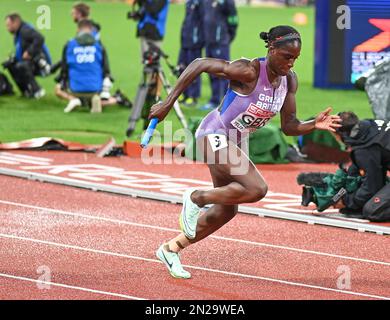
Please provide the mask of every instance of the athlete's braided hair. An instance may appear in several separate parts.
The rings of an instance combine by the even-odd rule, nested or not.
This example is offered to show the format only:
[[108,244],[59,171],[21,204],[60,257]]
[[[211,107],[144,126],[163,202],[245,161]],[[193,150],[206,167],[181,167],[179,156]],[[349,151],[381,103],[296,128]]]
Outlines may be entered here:
[[261,32],[260,34],[260,38],[266,42],[266,48],[269,48],[270,46],[271,45],[275,47],[281,46],[283,44],[293,41],[297,41],[301,44],[302,43],[300,34],[299,33],[296,29],[290,26],[287,26],[282,25],[271,28],[268,32]]

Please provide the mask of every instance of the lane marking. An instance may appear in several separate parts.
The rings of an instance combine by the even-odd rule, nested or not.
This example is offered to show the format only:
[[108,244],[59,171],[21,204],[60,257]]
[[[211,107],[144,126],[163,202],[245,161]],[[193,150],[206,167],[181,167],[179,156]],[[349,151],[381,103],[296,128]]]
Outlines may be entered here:
[[47,281],[43,281],[30,278],[26,277],[17,276],[8,274],[0,273],[0,277],[8,278],[13,279],[20,280],[42,284],[46,284],[52,286],[64,288],[71,289],[88,292],[104,295],[119,297],[134,300],[145,300],[147,299],[122,294],[104,291],[92,289],[70,285],[59,283]]
[[[180,197],[176,194],[179,188],[165,187],[163,182],[161,185],[160,192],[146,190],[141,188],[131,188],[115,185],[111,182],[103,183],[96,183],[77,179],[62,177],[52,174],[25,171],[16,169],[4,168],[0,166],[0,175],[23,178],[29,180],[44,182],[81,188],[94,191],[101,191],[105,193],[111,193],[129,196],[139,198],[174,203],[181,203]],[[340,217],[333,218],[330,214],[325,216],[317,215],[310,211],[305,214],[288,212],[289,210],[278,211],[267,209],[262,206],[249,206],[245,205],[239,207],[239,213],[255,215],[261,217],[267,217],[298,222],[302,222],[306,223],[311,221],[317,225],[329,226],[355,230],[361,232],[371,232],[380,235],[390,235],[390,227],[373,224],[366,224],[363,227],[361,222],[351,221],[347,218],[340,219]]]
[[3,155],[12,157],[16,159],[22,159],[35,160],[45,162],[51,162],[55,160],[51,158],[49,158],[40,157],[25,155],[26,154],[21,154],[9,152],[0,152],[0,156],[2,156]]
[[29,164],[42,165],[49,165],[50,163],[46,161],[46,162],[28,159],[21,158],[17,158],[12,156],[0,155],[0,158],[6,160],[6,161],[10,161],[14,162],[11,164],[19,165],[23,163]]
[[[36,206],[2,200],[0,200],[0,203],[15,206],[23,207],[38,210],[45,211],[51,213],[77,217],[89,219],[98,220],[107,222],[140,227],[159,230],[163,231],[174,232],[182,232],[178,229],[176,229],[152,225],[133,222],[122,220],[84,214]],[[390,262],[388,262],[359,258],[348,256],[340,255],[317,251],[303,249],[285,246],[271,244],[252,241],[232,238],[212,235],[208,238],[213,238],[215,239],[252,245],[263,247],[267,247],[271,248],[291,251],[310,254],[330,257],[354,261],[367,263],[372,264],[376,264],[386,266],[390,266]]]
[[1,155],[0,157],[0,163],[8,164],[13,165],[21,164],[19,162],[11,161],[2,159]]
[[[246,274],[232,272],[216,269],[201,267],[190,265],[182,265],[185,267],[197,270],[207,271],[208,272],[228,275],[245,278],[249,278],[259,280],[294,286],[327,291],[350,295],[379,299],[390,300],[390,297],[382,296],[350,291],[341,290],[302,283],[283,280]],[[61,243],[24,237],[8,234],[0,234],[0,237],[37,243],[71,249],[117,257],[163,264],[160,260],[147,258],[108,251],[88,248],[74,245],[70,245]]]

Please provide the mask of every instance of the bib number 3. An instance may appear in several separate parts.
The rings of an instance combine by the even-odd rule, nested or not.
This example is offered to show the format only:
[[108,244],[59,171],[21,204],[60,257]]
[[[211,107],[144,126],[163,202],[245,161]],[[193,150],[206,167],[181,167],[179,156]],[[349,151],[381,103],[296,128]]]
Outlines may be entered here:
[[228,147],[227,137],[225,135],[211,134],[207,136],[208,139],[210,144],[213,151],[214,152],[225,148]]

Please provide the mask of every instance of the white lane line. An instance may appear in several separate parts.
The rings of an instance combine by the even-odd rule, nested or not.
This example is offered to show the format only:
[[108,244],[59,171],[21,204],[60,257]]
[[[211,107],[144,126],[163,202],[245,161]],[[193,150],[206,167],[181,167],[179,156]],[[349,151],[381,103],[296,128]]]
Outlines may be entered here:
[[0,158],[5,160],[12,161],[16,162],[16,164],[24,163],[25,164],[45,165],[50,165],[50,162],[45,161],[33,160],[29,159],[17,158],[13,156],[0,155]]
[[[200,267],[191,265],[182,265],[185,267],[192,269],[228,275],[245,278],[248,278],[276,283],[301,287],[321,290],[340,293],[342,294],[358,296],[370,298],[379,299],[390,300],[390,297],[388,297],[363,293],[336,289],[306,284],[304,283],[294,282],[283,280],[246,274],[239,273],[209,268]],[[0,232],[0,237],[17,240],[27,241],[37,243],[71,249],[94,253],[101,254],[123,258],[163,264],[159,260],[124,254],[108,251],[88,248],[79,246],[71,245],[49,241],[30,238],[7,234],[1,234]]]
[[8,164],[12,165],[16,165],[20,164],[20,162],[7,160],[2,159],[1,155],[0,157],[0,163]]
[[[390,266],[390,262],[388,262],[359,258],[316,251],[284,246],[277,245],[233,238],[212,235],[208,238],[212,238],[220,240],[241,243],[251,245],[291,251],[322,256],[330,257],[348,260],[366,263],[386,266]],[[176,229],[157,226],[145,224],[138,223],[122,220],[103,217],[83,214],[48,208],[29,205],[13,202],[2,200],[0,200],[0,204],[1,203],[14,206],[18,206],[38,210],[45,211],[49,213],[56,214],[78,217],[83,218],[103,221],[107,222],[133,226],[146,228],[164,231],[173,232],[180,232],[180,230]]]
[[6,152],[0,152],[0,156],[4,156],[3,155],[11,157],[15,159],[24,159],[35,160],[45,162],[51,162],[54,160],[50,158],[46,158],[40,157],[32,156],[21,154]]
[[44,284],[52,286],[65,288],[88,292],[98,294],[112,296],[124,298],[134,300],[145,300],[147,299],[122,294],[104,291],[92,289],[81,287],[70,285],[59,283],[47,281],[43,281],[30,278],[26,277],[17,276],[8,274],[0,273],[0,277],[8,278],[13,279]]

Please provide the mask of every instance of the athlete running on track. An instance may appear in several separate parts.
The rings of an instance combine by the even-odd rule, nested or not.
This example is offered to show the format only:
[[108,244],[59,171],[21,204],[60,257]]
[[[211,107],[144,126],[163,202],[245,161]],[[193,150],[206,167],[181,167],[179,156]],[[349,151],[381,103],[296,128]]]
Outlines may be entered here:
[[[250,60],[240,59],[232,62],[209,58],[196,59],[186,69],[180,77],[175,87],[165,100],[153,106],[150,112],[149,118],[157,117],[161,121],[166,117],[174,102],[193,80],[203,72],[215,75],[230,80],[229,88],[219,108],[208,114],[203,120],[196,133],[197,146],[209,168],[214,186],[211,190],[188,189],[183,196],[183,207],[180,218],[181,234],[160,246],[156,253],[157,257],[166,265],[171,275],[177,278],[191,278],[190,273],[182,268],[178,253],[186,247],[203,239],[217,230],[233,218],[237,213],[239,204],[256,202],[264,198],[267,192],[267,184],[262,176],[240,147],[241,140],[248,133],[263,126],[280,111],[281,115],[281,129],[287,135],[294,136],[307,134],[316,129],[333,131],[340,126],[340,117],[330,114],[332,109],[328,108],[317,116],[314,120],[302,122],[296,118],[296,105],[295,96],[298,84],[296,74],[291,70],[301,51],[301,37],[297,30],[288,26],[276,26],[268,32],[262,32],[259,37],[267,43],[268,53],[265,60],[259,59]],[[201,216],[199,211],[206,205],[212,205]],[[236,170],[239,163],[241,170]]]

